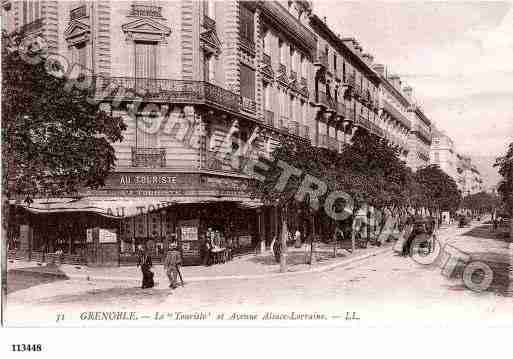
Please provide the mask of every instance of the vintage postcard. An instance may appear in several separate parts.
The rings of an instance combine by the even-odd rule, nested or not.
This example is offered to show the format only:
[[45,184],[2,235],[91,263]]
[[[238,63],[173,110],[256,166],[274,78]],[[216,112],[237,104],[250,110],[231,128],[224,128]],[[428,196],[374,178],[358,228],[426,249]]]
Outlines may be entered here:
[[[8,327],[151,327],[220,326],[382,326],[399,324],[513,326],[513,2],[396,2],[187,0],[171,1],[5,1],[1,2],[2,61],[2,325]],[[28,343],[13,346],[10,351],[39,351]]]

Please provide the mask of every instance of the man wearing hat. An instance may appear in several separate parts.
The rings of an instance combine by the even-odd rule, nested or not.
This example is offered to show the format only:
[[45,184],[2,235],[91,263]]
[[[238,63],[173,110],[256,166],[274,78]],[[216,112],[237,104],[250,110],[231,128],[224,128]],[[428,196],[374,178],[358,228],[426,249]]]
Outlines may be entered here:
[[170,283],[169,287],[173,289],[177,287],[178,281],[177,283],[177,278],[179,274],[179,267],[182,262],[181,254],[178,248],[178,243],[176,237],[176,235],[172,235],[169,248],[164,261],[164,268],[169,279]]

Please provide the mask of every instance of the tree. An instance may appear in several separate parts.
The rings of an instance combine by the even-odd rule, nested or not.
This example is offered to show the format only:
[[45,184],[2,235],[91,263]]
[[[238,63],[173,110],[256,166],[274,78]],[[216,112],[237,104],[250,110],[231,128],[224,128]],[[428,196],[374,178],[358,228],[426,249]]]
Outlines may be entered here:
[[471,210],[476,213],[492,212],[494,208],[496,208],[498,204],[498,199],[492,194],[483,191],[475,194],[468,195],[462,199],[462,206]]
[[510,215],[510,240],[513,241],[513,142],[509,144],[507,151],[505,155],[497,158],[494,167],[498,167],[499,174],[503,177],[498,187],[498,191],[501,196],[502,201]]
[[[99,105],[88,100],[90,92],[76,87],[70,87],[68,79],[54,77],[47,72],[48,66],[60,66],[56,64],[47,64],[39,53],[21,52],[18,47],[9,48],[5,45],[2,49],[2,125],[3,187],[7,194],[7,198],[17,195],[42,194],[54,196],[73,193],[81,186],[96,188],[103,185],[106,177],[114,170],[116,157],[111,143],[123,140],[122,132],[127,128],[120,117],[114,117],[99,109]],[[27,56],[39,57],[40,61],[34,65],[27,61]],[[4,43],[12,43],[12,37],[4,37]]]
[[416,181],[419,185],[422,192],[421,200],[425,201],[424,207],[437,212],[442,211],[455,211],[458,207],[461,201],[461,194],[454,179],[444,172],[436,165],[431,165],[418,170],[415,174]]
[[[95,188],[104,184],[104,180],[114,169],[116,157],[111,143],[122,140],[122,132],[127,128],[121,119],[100,110],[99,105],[88,101],[89,91],[73,88],[67,91],[68,79],[51,76],[45,69],[62,70],[56,63],[45,62],[44,50],[37,46],[38,42],[31,43],[25,38],[21,47],[22,34],[8,35],[2,32],[2,124],[2,161],[3,219],[2,224],[5,234],[12,216],[9,215],[9,199],[36,195],[53,196],[73,194],[82,186]],[[7,238],[2,238],[2,252],[7,256]],[[7,262],[5,256],[3,266]]]

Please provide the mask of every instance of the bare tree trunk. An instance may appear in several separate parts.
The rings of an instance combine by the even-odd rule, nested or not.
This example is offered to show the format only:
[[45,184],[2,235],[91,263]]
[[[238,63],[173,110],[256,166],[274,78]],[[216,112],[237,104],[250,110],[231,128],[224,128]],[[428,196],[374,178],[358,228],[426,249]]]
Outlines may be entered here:
[[2,202],[3,210],[2,226],[1,247],[1,251],[3,258],[1,258],[1,293],[2,297],[1,304],[1,321],[2,327],[5,323],[4,322],[5,311],[6,307],[5,307],[7,292],[7,271],[8,249],[7,242],[8,244],[8,234],[9,212],[10,208],[8,200],[4,199]]
[[287,215],[286,208],[284,211],[285,213],[282,212],[282,228],[280,241],[281,245],[280,262],[280,272],[285,273],[283,272],[287,272],[287,237],[288,233],[287,222],[286,213]]

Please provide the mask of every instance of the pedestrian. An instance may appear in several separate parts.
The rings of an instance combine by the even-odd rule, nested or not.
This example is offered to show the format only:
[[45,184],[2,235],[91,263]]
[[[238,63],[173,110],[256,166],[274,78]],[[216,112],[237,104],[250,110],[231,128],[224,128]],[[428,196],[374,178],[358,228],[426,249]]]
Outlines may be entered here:
[[170,244],[170,246],[164,261],[164,268],[170,283],[169,286],[170,288],[174,289],[177,287],[178,281],[177,281],[179,274],[179,267],[182,263],[182,259],[181,254],[178,248],[178,244],[176,238],[173,238]]
[[141,250],[139,253],[138,263],[137,266],[140,266],[142,274],[142,284],[141,289],[151,288],[155,287],[154,286],[154,274],[151,270],[152,265],[152,261],[151,257],[148,252],[146,246],[141,246]]

